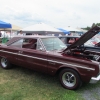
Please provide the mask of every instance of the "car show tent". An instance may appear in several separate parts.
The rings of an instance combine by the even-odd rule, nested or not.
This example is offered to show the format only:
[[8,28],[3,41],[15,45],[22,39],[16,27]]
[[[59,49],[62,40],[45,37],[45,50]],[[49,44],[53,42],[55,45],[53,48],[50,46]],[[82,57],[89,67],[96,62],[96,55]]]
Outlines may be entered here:
[[[12,25],[10,23],[7,23],[0,20],[0,29],[1,31],[5,31],[8,28],[10,29],[12,28]],[[4,43],[7,42],[8,39],[7,39],[7,37],[5,37],[5,35],[4,35],[4,37],[0,37],[0,42]],[[4,34],[5,34],[5,33]]]
[[27,34],[29,33],[33,34],[46,35],[52,35],[59,36],[60,34],[63,35],[65,34],[61,31],[55,28],[44,23],[40,23],[26,27],[22,29],[21,30]]
[[64,28],[62,29],[64,29],[71,32],[79,32],[81,31],[76,28],[69,26]]
[[5,30],[7,28],[12,28],[12,25],[9,23],[4,22],[0,20],[0,28],[1,30]]
[[[20,31],[18,30],[22,29],[22,27],[12,24],[11,23],[12,27],[12,31]],[[5,30],[9,31],[11,29],[7,28]]]
[[57,28],[64,33],[65,35],[68,34],[66,35],[70,34],[70,31],[68,31],[62,28]]
[[68,31],[70,31],[70,32],[73,36],[80,35],[84,33],[82,29],[80,31],[80,29],[69,26],[66,27],[62,29],[64,29]]

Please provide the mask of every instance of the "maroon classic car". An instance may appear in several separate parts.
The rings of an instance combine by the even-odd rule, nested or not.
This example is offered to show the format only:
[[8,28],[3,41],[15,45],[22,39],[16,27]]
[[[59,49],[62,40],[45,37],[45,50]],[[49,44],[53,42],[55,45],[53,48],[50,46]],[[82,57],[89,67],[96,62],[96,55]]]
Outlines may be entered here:
[[95,35],[100,31],[100,28],[97,26],[95,26],[86,33],[75,42],[67,48],[65,44],[57,37],[47,36],[37,36],[39,35],[26,36],[14,37],[5,44],[1,44],[0,47],[0,58],[1,67],[5,69],[8,69],[12,67],[12,64],[14,64],[32,69],[38,71],[52,75],[59,74],[59,79],[61,84],[64,88],[72,90],[75,89],[79,88],[82,84],[82,83],[86,82],[95,83],[100,80],[100,74],[99,76],[100,70],[100,66],[99,61],[94,60],[93,57],[93,56],[98,55],[99,57],[99,54],[97,54],[91,51],[87,51],[82,48],[81,50],[80,47],[80,46],[89,39]]

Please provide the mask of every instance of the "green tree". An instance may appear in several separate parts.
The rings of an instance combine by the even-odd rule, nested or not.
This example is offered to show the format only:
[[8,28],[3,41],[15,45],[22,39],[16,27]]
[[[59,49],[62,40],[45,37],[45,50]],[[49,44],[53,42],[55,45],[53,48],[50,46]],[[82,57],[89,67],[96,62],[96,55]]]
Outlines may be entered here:
[[88,30],[91,28],[89,26],[86,27],[81,29]]
[[84,28],[81,28],[87,30],[88,30],[92,27],[96,25],[100,26],[100,23],[95,23],[97,24],[93,23],[92,26],[88,26]]
[[95,24],[99,26],[100,26],[100,23]]

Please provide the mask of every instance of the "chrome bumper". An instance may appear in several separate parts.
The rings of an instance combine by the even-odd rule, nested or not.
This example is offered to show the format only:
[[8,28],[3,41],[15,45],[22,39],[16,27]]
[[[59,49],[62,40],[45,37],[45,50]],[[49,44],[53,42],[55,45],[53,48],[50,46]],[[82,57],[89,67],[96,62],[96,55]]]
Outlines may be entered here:
[[89,83],[97,83],[100,79],[100,75],[96,76],[98,77],[92,77]]

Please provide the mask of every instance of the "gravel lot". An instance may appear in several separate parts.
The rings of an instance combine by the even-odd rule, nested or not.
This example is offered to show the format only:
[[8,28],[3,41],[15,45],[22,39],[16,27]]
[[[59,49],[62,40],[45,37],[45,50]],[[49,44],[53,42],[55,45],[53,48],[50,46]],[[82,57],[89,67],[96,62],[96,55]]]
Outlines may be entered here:
[[80,92],[80,95],[82,95],[83,100],[100,100],[100,82],[99,82],[95,84],[88,84],[82,87],[78,92]]

